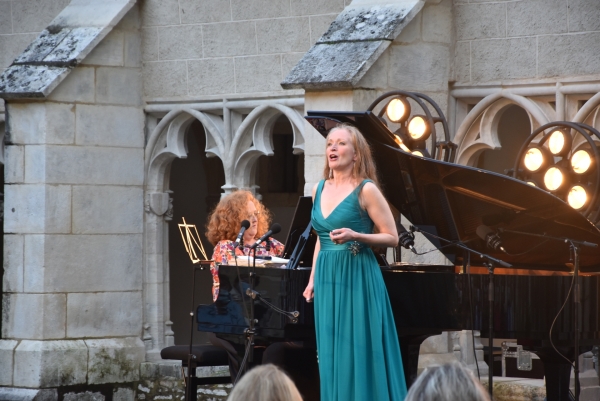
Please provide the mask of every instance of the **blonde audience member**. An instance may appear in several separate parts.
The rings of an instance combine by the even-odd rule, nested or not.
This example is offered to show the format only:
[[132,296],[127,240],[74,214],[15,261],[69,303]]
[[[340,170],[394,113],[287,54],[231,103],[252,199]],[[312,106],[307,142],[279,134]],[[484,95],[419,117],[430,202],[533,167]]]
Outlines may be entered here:
[[465,401],[490,401],[490,397],[482,385],[466,367],[460,363],[456,362],[440,366],[436,366],[428,368],[421,374],[410,388],[405,401],[454,401],[458,400]]
[[302,401],[302,397],[292,380],[281,370],[273,364],[268,364],[255,367],[245,374],[235,386],[229,396],[227,401]]

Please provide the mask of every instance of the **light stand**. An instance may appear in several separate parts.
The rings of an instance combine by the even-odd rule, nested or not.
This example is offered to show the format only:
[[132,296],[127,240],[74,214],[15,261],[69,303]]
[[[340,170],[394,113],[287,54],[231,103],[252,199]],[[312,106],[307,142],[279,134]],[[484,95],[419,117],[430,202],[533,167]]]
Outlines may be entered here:
[[572,239],[566,238],[555,237],[518,231],[499,229],[500,232],[503,232],[519,234],[564,242],[570,244],[570,248],[573,252],[573,258],[574,270],[573,274],[574,286],[573,296],[574,330],[574,357],[573,366],[575,390],[574,400],[578,401],[580,392],[579,373],[579,342],[581,334],[581,288],[579,271],[580,269],[580,246],[595,247],[599,245],[585,241],[577,241]]
[[488,269],[489,273],[489,285],[488,290],[489,312],[488,355],[489,374],[488,377],[488,389],[490,396],[493,396],[493,333],[494,311],[494,266],[497,265],[508,268],[512,267],[512,265],[499,259],[494,258],[486,254],[474,250],[461,243],[453,242],[419,229],[419,228],[411,225],[409,230],[414,231],[440,239],[452,244],[470,253],[478,254],[481,258],[486,260],[485,265]]
[[489,273],[488,296],[489,309],[488,336],[488,389],[490,396],[493,396],[493,367],[494,363],[493,356],[493,334],[494,312],[494,264],[491,262],[487,262],[483,264],[488,268]]

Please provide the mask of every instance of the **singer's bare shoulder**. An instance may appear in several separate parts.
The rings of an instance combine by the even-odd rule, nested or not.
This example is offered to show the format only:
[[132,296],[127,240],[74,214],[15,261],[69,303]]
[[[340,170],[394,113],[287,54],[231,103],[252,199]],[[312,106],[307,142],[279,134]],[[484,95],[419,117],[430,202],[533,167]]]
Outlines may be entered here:
[[365,205],[371,202],[381,202],[381,201],[385,202],[385,198],[379,188],[374,183],[369,181],[364,184],[361,190],[361,195],[363,198],[363,200],[367,202]]

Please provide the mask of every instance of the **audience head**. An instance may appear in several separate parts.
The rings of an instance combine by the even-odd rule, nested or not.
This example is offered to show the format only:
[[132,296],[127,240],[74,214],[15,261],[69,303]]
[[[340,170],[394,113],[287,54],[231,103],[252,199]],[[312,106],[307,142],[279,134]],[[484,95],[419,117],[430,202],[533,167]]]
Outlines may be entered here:
[[255,367],[245,374],[234,387],[228,398],[228,401],[302,401],[302,397],[292,380],[281,370],[273,364],[268,364]]
[[[342,129],[348,133],[350,142],[351,143],[356,155],[356,161],[353,170],[353,176],[359,179],[372,179],[378,186],[376,167],[374,162],[369,144],[359,130],[351,124],[341,123],[330,130],[326,138],[326,142],[332,133]],[[326,161],[324,171],[324,178],[326,179],[330,177],[330,168],[327,158]]]
[[270,222],[271,216],[268,210],[253,196],[251,192],[244,190],[238,190],[223,197],[209,216],[207,225],[206,236],[210,243],[215,245],[222,240],[235,240],[240,230],[242,221],[247,220],[252,224],[251,228],[247,230],[247,234],[251,232],[253,238],[257,238],[268,230]]
[[489,394],[475,377],[470,370],[460,363],[455,362],[440,366],[436,366],[425,369],[410,388],[405,401],[454,401],[458,400],[465,401],[490,401]]

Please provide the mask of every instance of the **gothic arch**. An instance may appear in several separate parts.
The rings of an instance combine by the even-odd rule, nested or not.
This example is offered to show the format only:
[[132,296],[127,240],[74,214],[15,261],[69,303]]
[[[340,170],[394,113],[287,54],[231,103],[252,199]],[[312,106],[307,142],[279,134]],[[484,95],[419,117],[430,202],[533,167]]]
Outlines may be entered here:
[[496,149],[500,147],[497,130],[499,120],[510,105],[518,105],[526,111],[530,120],[532,130],[552,120],[551,111],[528,98],[503,91],[485,97],[470,111],[458,129],[454,140],[458,147],[456,162],[463,165],[474,165],[479,154],[486,149]]
[[[294,153],[304,152],[304,120],[299,112],[289,107],[277,104],[269,103],[253,109],[236,129],[220,115],[183,107],[174,109],[165,115],[150,134],[145,151],[145,191],[144,270],[144,328],[143,339],[146,345],[147,361],[160,360],[160,349],[173,344],[169,307],[168,256],[167,224],[164,218],[169,216],[170,203],[168,177],[170,165],[174,159],[187,157],[186,138],[187,129],[194,120],[200,121],[205,128],[206,138],[206,152],[212,156],[219,157],[223,164],[226,182],[223,188],[226,193],[241,188],[251,188],[254,184],[253,172],[259,155],[272,155],[271,136],[273,126],[278,117],[283,114],[288,118],[292,127],[294,139],[293,144]],[[230,110],[224,110],[223,115],[230,116]]]
[[600,117],[600,92],[597,93],[588,100],[585,103],[577,113],[573,119],[573,122],[585,122],[597,128],[598,128],[597,122]]

